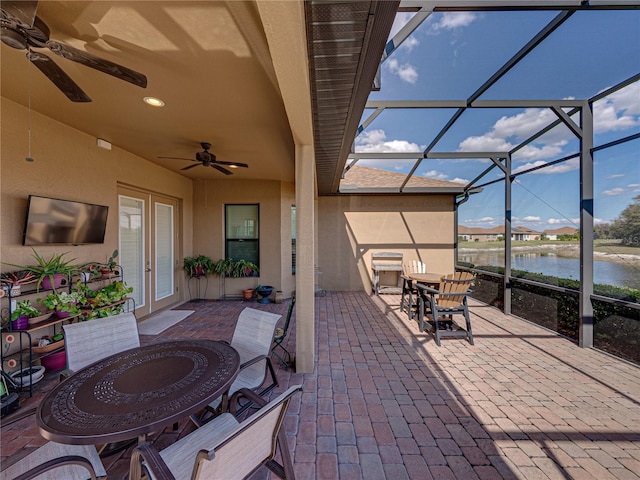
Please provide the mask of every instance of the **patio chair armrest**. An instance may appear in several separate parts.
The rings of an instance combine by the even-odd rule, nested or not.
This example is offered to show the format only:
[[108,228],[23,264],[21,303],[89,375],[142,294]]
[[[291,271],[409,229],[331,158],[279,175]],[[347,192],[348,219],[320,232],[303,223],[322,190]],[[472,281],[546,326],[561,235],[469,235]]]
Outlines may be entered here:
[[270,358],[266,355],[259,355],[247,361],[240,365],[239,369],[241,370],[262,360]]
[[442,293],[438,290],[421,283],[417,283],[416,286],[417,288],[426,292],[433,295],[437,294],[441,294]]
[[176,480],[174,476],[156,449],[148,442],[144,442],[132,451],[130,463],[130,480],[142,480],[142,463],[145,462],[145,467],[153,473],[153,477],[159,480]]
[[96,474],[92,464],[87,458],[77,455],[67,455],[44,462],[16,477],[15,480],[24,480],[35,479],[41,476],[42,474],[60,467],[71,465],[75,465],[83,467],[87,470],[92,480],[97,479]]
[[253,403],[261,407],[269,403],[263,398],[256,393],[251,390],[247,388],[242,388],[233,394],[229,402],[229,413],[235,416],[237,410],[238,402],[241,397],[245,397]]

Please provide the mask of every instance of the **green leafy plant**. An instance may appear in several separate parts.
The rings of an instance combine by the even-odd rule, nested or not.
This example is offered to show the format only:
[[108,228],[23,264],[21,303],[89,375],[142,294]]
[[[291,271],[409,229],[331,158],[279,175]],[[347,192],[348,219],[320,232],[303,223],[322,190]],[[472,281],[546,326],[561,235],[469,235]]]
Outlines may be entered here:
[[31,318],[38,316],[40,313],[38,309],[31,305],[30,300],[26,300],[17,302],[16,306],[11,315],[11,320],[17,320],[19,317],[24,316]]
[[218,275],[226,277],[243,277],[256,276],[260,269],[252,262],[245,260],[234,260],[230,258],[219,259],[216,263],[213,270]]
[[205,255],[198,255],[191,257],[185,257],[183,265],[184,270],[192,277],[197,276],[207,275],[214,272],[215,262],[209,257]]
[[29,266],[6,263],[4,264],[20,268],[25,271],[32,272],[37,279],[37,290],[40,290],[42,282],[45,278],[49,278],[52,286],[54,285],[54,274],[70,275],[78,266],[71,264],[75,259],[68,260],[63,257],[69,253],[67,252],[60,254],[54,255],[47,259],[40,255],[36,250],[32,248],[33,255],[38,265]]
[[54,292],[47,294],[44,299],[39,298],[37,301],[43,303],[48,309],[62,312],[66,312],[72,315],[76,315],[80,313],[80,306],[86,304],[87,300],[80,292],[72,291],[71,293],[62,291],[64,292]]

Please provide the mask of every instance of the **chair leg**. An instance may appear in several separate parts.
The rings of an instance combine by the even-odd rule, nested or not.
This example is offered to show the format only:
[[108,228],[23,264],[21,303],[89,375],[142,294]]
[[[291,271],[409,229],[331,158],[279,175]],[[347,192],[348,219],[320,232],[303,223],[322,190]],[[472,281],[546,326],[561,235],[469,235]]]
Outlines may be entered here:
[[440,335],[439,317],[437,308],[432,308],[432,313],[434,322],[434,333],[437,346],[441,346]]
[[474,343],[470,318],[467,303],[466,305],[466,301],[464,304],[464,314],[466,322],[467,337],[470,344],[474,346]]
[[[275,341],[275,344],[271,351],[281,362],[285,368],[285,370],[288,370],[291,360],[291,356],[287,349],[282,345],[284,339],[279,341]],[[275,351],[278,347],[283,350],[282,356]],[[287,360],[284,360],[286,356]]]

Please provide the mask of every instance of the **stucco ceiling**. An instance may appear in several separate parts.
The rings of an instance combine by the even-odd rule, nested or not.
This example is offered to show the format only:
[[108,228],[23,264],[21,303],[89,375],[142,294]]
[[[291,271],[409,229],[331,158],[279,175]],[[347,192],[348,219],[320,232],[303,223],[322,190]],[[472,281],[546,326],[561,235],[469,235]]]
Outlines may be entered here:
[[[194,158],[202,141],[211,143],[218,160],[248,163],[249,169],[235,169],[233,179],[257,178],[294,181],[294,140],[270,52],[265,27],[255,2],[153,1],[118,2],[104,1],[40,1],[37,14],[49,27],[53,39],[112,61],[147,75],[148,87],[144,89],[56,55],[43,48],[37,50],[53,59],[92,99],[92,103],[73,103],[27,60],[25,51],[1,45],[1,92],[2,96],[79,130],[190,178],[219,179],[226,177],[213,168],[198,166],[185,171],[179,170],[192,163],[179,160],[158,160],[158,156]],[[156,96],[167,104],[162,108],[153,108],[142,102],[145,96]]]

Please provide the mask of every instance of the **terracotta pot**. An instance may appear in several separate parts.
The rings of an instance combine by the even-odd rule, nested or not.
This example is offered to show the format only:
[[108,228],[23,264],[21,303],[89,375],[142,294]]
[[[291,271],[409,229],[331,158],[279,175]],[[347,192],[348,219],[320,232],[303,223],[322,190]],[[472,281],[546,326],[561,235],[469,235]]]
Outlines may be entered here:
[[254,289],[244,289],[243,292],[243,299],[248,300],[252,299],[254,295]]

